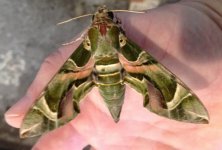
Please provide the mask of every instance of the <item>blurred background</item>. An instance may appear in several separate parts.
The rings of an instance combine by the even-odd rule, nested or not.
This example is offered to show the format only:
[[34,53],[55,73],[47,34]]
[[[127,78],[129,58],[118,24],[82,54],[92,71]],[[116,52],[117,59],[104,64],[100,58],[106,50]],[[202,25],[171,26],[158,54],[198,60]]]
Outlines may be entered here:
[[[57,50],[63,42],[65,43],[74,37],[90,24],[91,17],[76,20],[61,26],[56,26],[57,23],[73,17],[95,12],[96,8],[101,5],[107,5],[109,9],[118,9],[145,10],[154,8],[164,4],[179,1],[177,0],[120,0],[122,1],[114,0],[58,0],[18,0],[20,1],[13,0],[1,0],[0,3],[0,150],[29,150],[38,138],[22,140],[19,137],[18,129],[13,128],[6,124],[4,117],[4,112],[20,99],[25,93],[35,76],[39,68],[42,61],[51,53]],[[85,150],[90,149],[90,146],[86,146]]]

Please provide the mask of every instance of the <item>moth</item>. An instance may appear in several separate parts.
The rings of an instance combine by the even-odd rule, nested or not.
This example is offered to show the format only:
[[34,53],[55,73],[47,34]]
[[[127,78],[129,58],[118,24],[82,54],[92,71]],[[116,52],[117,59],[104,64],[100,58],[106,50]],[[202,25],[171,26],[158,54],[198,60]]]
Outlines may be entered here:
[[[114,18],[114,13],[102,5],[95,13],[92,18],[92,23],[80,46],[74,51],[58,72],[51,80],[26,115],[20,129],[20,136],[24,138],[36,136],[57,128],[65,124],[77,116],[80,112],[79,104],[82,99],[90,92],[92,88],[97,87],[111,115],[115,122],[119,121],[122,106],[124,101],[125,87],[128,85],[143,95],[143,106],[152,112],[158,115],[179,121],[194,123],[208,123],[208,112],[196,95],[180,80],[172,73],[149,54],[128,38],[126,36],[119,21]],[[72,100],[67,98],[67,92],[71,92]]]

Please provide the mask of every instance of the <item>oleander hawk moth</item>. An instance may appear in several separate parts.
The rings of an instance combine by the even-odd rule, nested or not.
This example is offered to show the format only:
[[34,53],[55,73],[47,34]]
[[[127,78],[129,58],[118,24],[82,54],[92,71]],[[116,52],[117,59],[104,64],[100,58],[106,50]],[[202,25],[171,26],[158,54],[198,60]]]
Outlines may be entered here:
[[[26,115],[20,129],[20,137],[30,137],[39,135],[43,133],[54,129],[68,122],[80,113],[79,103],[93,87],[97,87],[111,115],[115,122],[119,121],[122,106],[124,100],[125,86],[128,85],[143,95],[143,106],[155,114],[172,119],[185,122],[198,123],[208,123],[208,115],[207,111],[196,95],[182,82],[172,73],[162,65],[155,60],[150,54],[143,50],[126,36],[118,21],[114,19],[113,13],[104,6],[99,8],[92,18],[92,23],[80,46],[74,51],[58,72],[47,85],[33,106]],[[67,95],[68,91],[72,93],[72,101],[68,100]],[[69,108],[69,113],[66,112]]]

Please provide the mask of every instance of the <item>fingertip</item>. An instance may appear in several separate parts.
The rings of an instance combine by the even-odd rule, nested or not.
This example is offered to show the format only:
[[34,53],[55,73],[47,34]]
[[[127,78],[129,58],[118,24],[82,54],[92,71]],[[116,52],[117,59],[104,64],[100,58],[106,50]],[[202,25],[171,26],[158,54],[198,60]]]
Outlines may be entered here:
[[18,128],[20,128],[21,124],[21,120],[25,117],[18,114],[10,114],[6,112],[4,116],[6,123],[13,127]]
[[24,117],[24,115],[28,110],[32,104],[32,101],[28,99],[31,99],[27,97],[27,95],[25,96],[10,108],[5,112],[4,117],[6,122],[10,125],[14,127],[19,128],[21,125],[22,121]]
[[55,130],[50,132],[43,135],[34,146],[33,149],[38,149],[45,150],[52,149],[50,150],[65,149],[83,149],[88,143],[88,142],[84,137],[83,135],[79,134],[76,130],[71,124],[67,124],[67,125],[61,127]]

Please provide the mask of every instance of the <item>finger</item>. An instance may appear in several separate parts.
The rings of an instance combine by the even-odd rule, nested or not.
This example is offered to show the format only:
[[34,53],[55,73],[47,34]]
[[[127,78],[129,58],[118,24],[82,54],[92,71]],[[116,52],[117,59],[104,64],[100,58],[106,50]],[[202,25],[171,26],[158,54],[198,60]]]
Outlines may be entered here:
[[59,69],[64,63],[75,49],[77,48],[81,41],[80,39],[72,44],[61,47],[58,51],[54,53],[45,59],[38,72],[35,79],[34,80],[31,85],[28,89],[26,95],[22,98],[13,106],[5,113],[5,118],[6,122],[12,126],[16,127],[20,127],[23,118],[25,113],[26,113],[47,84],[57,72]]
[[[104,103],[102,98],[98,95],[98,91],[94,90],[80,103],[80,107],[81,113],[70,123],[77,131],[80,134],[86,139],[88,139],[88,143],[97,149],[110,149],[109,147],[120,149],[129,146],[134,146],[136,147],[140,145],[145,147],[150,143],[155,145],[155,141],[150,140],[145,137],[141,137],[142,133],[149,135],[150,131],[148,129],[157,123],[160,123],[161,117],[157,117],[144,108],[143,107],[142,96],[136,92],[129,88],[127,88],[125,100],[122,112],[120,121],[117,123],[114,122],[109,112]],[[161,144],[166,149],[168,145]],[[140,140],[138,140],[138,136],[141,136]]]
[[84,137],[78,133],[74,127],[69,124],[66,124],[68,125],[59,128],[42,136],[34,146],[32,149],[35,150],[66,150],[70,149],[75,150],[73,149],[79,150],[84,148],[88,143]]
[[172,47],[170,47],[169,43],[173,42],[175,43],[179,41],[172,41],[172,36],[174,36],[174,32],[175,28],[180,28],[180,24],[177,23],[178,20],[180,20],[181,15],[173,15],[175,10],[175,9],[174,5],[167,5],[169,6],[164,6],[160,8],[146,11],[148,12],[142,13],[118,13],[117,15],[121,20],[123,29],[126,33],[127,37],[135,42],[142,48],[148,51],[151,55],[160,60],[161,59],[166,55],[168,50],[170,50],[171,52]]

